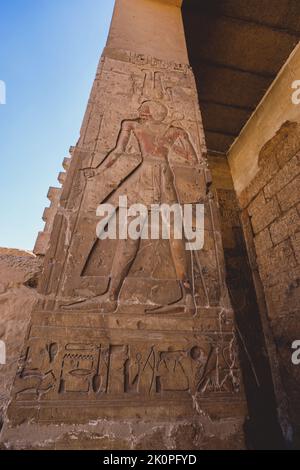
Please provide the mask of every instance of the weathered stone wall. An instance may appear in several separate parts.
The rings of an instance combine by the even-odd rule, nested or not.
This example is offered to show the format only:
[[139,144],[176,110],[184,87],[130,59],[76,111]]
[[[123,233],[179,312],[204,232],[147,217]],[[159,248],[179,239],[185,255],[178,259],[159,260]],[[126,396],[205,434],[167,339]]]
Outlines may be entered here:
[[[43,220],[45,223],[44,229],[38,233],[34,248],[33,253],[38,256],[44,256],[46,253],[49,246],[50,240],[51,235],[56,214],[57,214],[59,206],[59,201],[61,196],[62,188],[60,187],[50,187],[47,196],[50,202],[49,207],[46,207],[43,214]],[[70,165],[73,148],[72,146],[70,149],[70,157],[66,157],[63,161],[64,172],[60,172],[58,178],[58,182],[63,185]]]
[[[98,69],[81,132],[62,191],[39,286],[40,301],[32,313],[31,324],[19,365],[2,438],[3,446],[10,448],[154,448],[168,449],[179,448],[244,448],[244,423],[247,409],[236,344],[234,317],[225,283],[224,264],[218,213],[214,196],[210,190],[211,177],[206,160],[206,147],[193,74],[188,64],[180,9],[170,3],[147,0],[117,0],[109,39]],[[127,194],[129,204],[141,202],[148,206],[154,203],[203,203],[205,210],[204,248],[190,251],[171,240],[113,240],[99,240],[96,236],[96,207],[103,201],[119,204],[113,197]],[[160,35],[164,30],[164,45],[162,49]]]
[[50,424],[46,426],[24,423],[13,429],[6,429],[4,442],[0,443],[0,449],[11,450],[33,449],[44,450],[188,450],[240,450],[245,448],[245,443],[241,427],[244,421],[232,419],[228,416],[216,421],[201,412],[193,418],[186,420],[172,419],[166,420],[152,419],[146,420],[138,418],[132,420],[124,419],[115,421],[110,419],[82,424],[65,425]]
[[274,138],[269,141],[260,152],[259,161],[260,170],[249,186],[240,196],[240,203],[243,209],[247,209],[251,221],[260,275],[264,285],[270,318],[274,320],[288,315],[291,321],[291,315],[298,313],[300,292],[298,283],[300,255],[300,219],[299,215],[300,203],[300,124],[287,122],[280,129]]
[[274,341],[269,337],[267,327],[264,323],[260,310],[245,243],[239,207],[226,155],[216,154],[209,154],[208,159],[212,174],[213,187],[217,198],[220,211],[221,229],[226,269],[226,280],[235,314],[236,326],[238,332],[241,361],[249,412],[249,418],[245,429],[248,448],[280,448],[284,446],[280,420],[277,410],[272,373],[269,357],[274,353]]
[[296,434],[300,421],[300,413],[298,399],[300,388],[300,369],[291,363],[292,342],[300,338],[300,247],[299,242],[300,228],[299,205],[300,197],[300,124],[287,122],[281,128],[274,138],[269,141],[260,152],[259,159],[260,170],[249,186],[242,192],[239,199],[243,210],[243,217],[250,225],[252,231],[255,249],[257,267],[263,284],[268,314],[275,338],[280,365],[282,381],[288,396],[290,415]]
[[[299,46],[295,51],[256,111],[229,152],[229,162],[232,172],[234,184],[238,196],[251,266],[262,311],[265,310],[276,345],[276,352],[270,356],[280,412],[284,414],[284,409],[288,408],[290,421],[294,429],[294,439],[288,423],[284,424],[287,441],[294,440],[294,445],[299,445],[300,410],[298,400],[300,389],[300,368],[292,364],[291,359],[292,351],[291,346],[293,341],[300,339],[300,247],[299,243],[300,227],[299,211],[300,207],[300,107],[292,103],[292,83],[299,71],[300,51]],[[287,396],[287,406],[282,391],[282,384]]]
[[37,298],[36,286],[37,280],[40,270],[40,260],[31,253],[24,251],[0,248],[0,340],[4,341],[6,346],[6,365],[0,365],[0,428],[2,427],[3,415],[7,406],[14,377],[16,373],[18,360],[22,349],[28,324],[33,306]]

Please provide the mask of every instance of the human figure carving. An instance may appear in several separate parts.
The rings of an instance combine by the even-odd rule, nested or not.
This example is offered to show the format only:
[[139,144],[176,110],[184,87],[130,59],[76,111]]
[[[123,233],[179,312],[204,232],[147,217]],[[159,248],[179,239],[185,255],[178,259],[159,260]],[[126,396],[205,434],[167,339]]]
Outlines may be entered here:
[[[133,135],[138,143],[141,160],[132,173],[116,187],[107,200],[118,209],[119,196],[127,196],[129,205],[138,203],[145,205],[149,212],[152,204],[166,204],[170,205],[180,203],[175,183],[175,178],[168,159],[171,148],[177,156],[195,167],[199,162],[194,148],[187,132],[173,123],[169,124],[165,122],[168,112],[167,108],[161,103],[150,100],[144,102],[139,109],[139,118],[134,120],[125,120],[122,124],[115,148],[109,153],[101,164],[94,168],[85,169],[85,176],[90,179],[100,174],[105,176],[105,171],[112,167],[118,160],[128,157],[127,147]],[[103,295],[77,302],[75,307],[83,309],[92,305],[107,312],[116,310],[120,291],[139,249],[140,239],[135,240],[129,239],[123,240],[118,240],[117,247],[112,266],[108,291]],[[180,283],[182,296],[175,304],[162,306],[150,311],[154,313],[164,313],[177,307],[182,310],[184,305],[185,312],[195,312],[195,307],[192,289],[191,272],[188,259],[191,255],[185,248],[185,241],[174,239],[174,227],[170,227],[171,234],[170,241],[171,252],[177,279]]]

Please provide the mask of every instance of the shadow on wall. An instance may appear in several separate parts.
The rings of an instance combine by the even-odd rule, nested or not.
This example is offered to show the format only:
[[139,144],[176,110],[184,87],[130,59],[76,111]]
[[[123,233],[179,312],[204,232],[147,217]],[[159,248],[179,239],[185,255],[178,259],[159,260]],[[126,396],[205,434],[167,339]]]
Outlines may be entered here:
[[245,426],[246,441],[248,449],[277,449],[284,448],[284,442],[277,415],[276,403],[269,361],[264,338],[258,305],[242,229],[239,217],[239,209],[234,190],[217,189],[217,196],[220,208],[222,233],[227,277],[227,284],[235,314],[240,350],[240,358],[249,412],[249,419]]
[[[268,317],[276,347],[275,358],[270,358],[273,362],[278,361],[281,382],[287,397],[289,418],[293,428],[293,444],[296,448],[300,448],[300,411],[299,404],[300,382],[300,367],[292,364],[292,343],[300,338],[300,185],[300,123],[287,121],[282,125],[273,138],[266,143],[261,150],[258,159],[259,171],[248,186],[239,196],[239,203],[243,209],[242,216],[249,226],[249,239],[247,245],[253,245],[252,250],[254,254],[257,274],[262,284],[262,288],[266,304]],[[292,434],[287,428],[287,434]]]

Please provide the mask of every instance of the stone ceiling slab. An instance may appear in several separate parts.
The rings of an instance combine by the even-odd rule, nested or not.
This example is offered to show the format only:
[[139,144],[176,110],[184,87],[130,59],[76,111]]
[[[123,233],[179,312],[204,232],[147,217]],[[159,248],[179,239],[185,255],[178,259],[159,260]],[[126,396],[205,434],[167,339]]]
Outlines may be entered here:
[[[254,0],[247,2],[240,0],[183,0],[183,15],[190,62],[195,72],[202,115],[209,149],[225,152],[247,121],[248,117],[255,108],[300,40],[300,0]],[[234,130],[233,135],[228,135],[228,127]],[[229,114],[232,120],[231,127],[227,121]]]

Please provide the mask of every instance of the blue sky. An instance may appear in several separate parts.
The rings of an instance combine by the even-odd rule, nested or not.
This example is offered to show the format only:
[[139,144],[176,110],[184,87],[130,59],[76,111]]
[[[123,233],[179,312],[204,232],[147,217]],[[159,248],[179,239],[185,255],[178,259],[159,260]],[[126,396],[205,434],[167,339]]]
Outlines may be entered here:
[[49,186],[57,186],[57,174],[62,171],[61,164],[69,149],[77,141],[81,124],[100,55],[105,44],[113,9],[114,0],[0,0],[0,79],[6,82],[6,105],[0,105],[0,243],[0,247],[11,247],[32,250],[38,231],[43,229],[42,212],[49,202],[46,196]]

